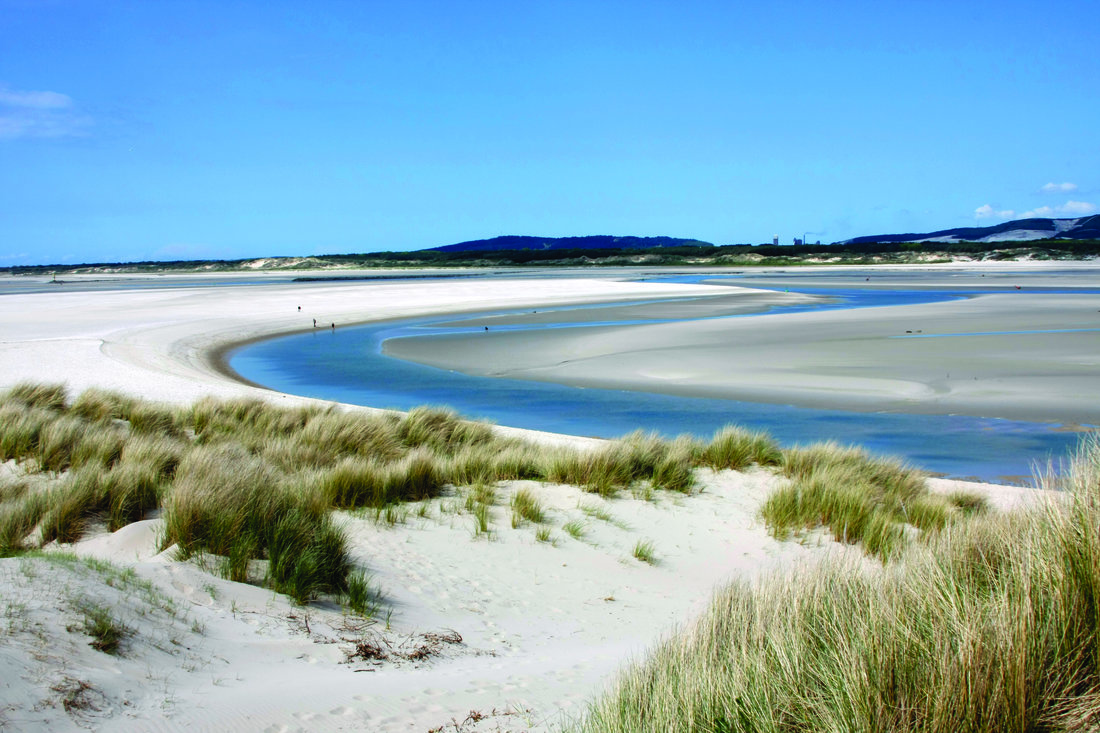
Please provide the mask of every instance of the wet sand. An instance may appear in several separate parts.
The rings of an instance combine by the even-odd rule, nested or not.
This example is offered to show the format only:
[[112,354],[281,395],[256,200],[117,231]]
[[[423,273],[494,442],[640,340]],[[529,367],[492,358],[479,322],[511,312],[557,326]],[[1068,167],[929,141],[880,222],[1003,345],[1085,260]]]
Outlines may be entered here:
[[[616,670],[702,611],[715,588],[732,579],[749,580],[768,570],[807,566],[832,553],[855,553],[815,532],[798,542],[776,541],[759,521],[760,504],[784,479],[768,471],[699,471],[699,494],[606,500],[571,486],[502,481],[491,542],[471,533],[469,518],[447,508],[461,498],[442,496],[394,528],[356,512],[339,514],[357,564],[371,573],[389,614],[368,624],[324,603],[300,607],[268,590],[223,579],[199,562],[182,561],[160,545],[164,520],[153,515],[112,533],[102,528],[75,545],[49,546],[111,563],[134,577],[139,592],[93,568],[31,556],[0,559],[0,593],[9,615],[0,667],[0,726],[23,730],[375,730],[557,730],[613,679]],[[794,299],[714,286],[616,282],[599,273],[575,279],[243,285],[117,290],[106,287],[0,295],[0,389],[21,381],[66,382],[75,393],[93,385],[164,402],[185,402],[207,394],[295,403],[307,400],[242,384],[218,369],[216,354],[243,341],[312,328],[312,322],[346,324],[393,318],[507,309],[532,311],[582,303],[618,302],[591,309],[587,317],[648,319],[650,324],[627,328],[507,334],[494,331],[456,339],[453,353],[472,363],[569,371],[568,349],[578,365],[609,378],[722,385],[735,368],[764,377],[798,359],[807,373],[821,372],[828,354],[841,371],[855,369],[853,353],[890,340],[900,327],[883,316],[824,314],[660,323],[669,313],[707,315],[760,307],[760,298]],[[1001,300],[991,296],[940,311],[903,311],[925,328],[968,328],[1012,318],[1087,323],[1089,315],[1073,298]],[[366,633],[390,650],[433,635],[463,638],[429,660],[350,660],[354,636]],[[83,604],[103,606],[132,631],[121,656],[94,651],[78,628]],[[507,498],[520,489],[537,493],[547,512],[552,542],[540,542],[532,526],[510,526]],[[1001,507],[1035,500],[1033,490],[971,485]],[[1068,343],[1050,345],[1066,370],[1099,354],[1093,339],[1071,357]],[[660,562],[654,567],[631,557],[632,546],[651,540]],[[594,440],[522,432],[530,439],[592,445]],[[882,372],[865,364],[869,374],[851,389],[868,391]],[[964,339],[940,338],[941,355],[953,355]],[[677,301],[656,307],[625,304],[658,296]],[[575,539],[563,528],[572,521],[585,527],[584,539]],[[1080,402],[1095,405],[1089,385],[1076,385]],[[929,480],[932,489],[950,491],[961,483]],[[797,339],[814,344],[820,355],[810,360]],[[0,466],[17,481],[21,468],[10,461]],[[904,395],[905,380],[878,389]],[[462,723],[472,710],[484,717],[478,725]],[[782,399],[804,385],[794,383],[776,394]],[[1072,397],[1069,379],[1054,379],[1066,394]],[[1013,365],[1029,356],[1013,352]]]
[[[670,305],[571,310],[558,316],[546,313],[459,321],[451,325],[491,327],[488,331],[389,340],[383,347],[388,355],[476,375],[556,382],[565,384],[851,410],[969,415],[1067,423],[1100,424],[1100,294],[1047,292],[1051,288],[1083,290],[1100,286],[1100,268],[1077,268],[1068,273],[1049,274],[1049,268],[1018,269],[984,278],[975,270],[876,273],[876,287],[973,288],[995,283],[997,290],[950,302],[732,318],[729,303],[719,296]],[[663,317],[695,320],[523,331],[494,330],[493,326],[645,320]],[[809,283],[802,273],[741,280],[754,286],[766,282],[775,287]],[[833,285],[860,286],[868,281],[855,276],[835,279]]]

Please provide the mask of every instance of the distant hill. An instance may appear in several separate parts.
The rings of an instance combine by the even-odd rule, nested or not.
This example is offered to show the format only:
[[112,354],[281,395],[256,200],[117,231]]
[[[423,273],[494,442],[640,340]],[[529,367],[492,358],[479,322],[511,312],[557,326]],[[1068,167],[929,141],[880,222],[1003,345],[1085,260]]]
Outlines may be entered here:
[[569,237],[501,236],[489,239],[474,240],[426,249],[421,251],[452,252],[485,252],[535,250],[618,249],[642,249],[689,246],[696,247],[713,247],[712,243],[691,239],[664,237],[648,237],[595,235],[591,236]]
[[976,242],[980,243],[1026,241],[1049,239],[1100,239],[1100,214],[1088,217],[1069,219],[1034,218],[1011,221],[988,227],[957,228],[925,233],[888,234],[858,237],[841,242],[841,244],[858,244],[904,242]]

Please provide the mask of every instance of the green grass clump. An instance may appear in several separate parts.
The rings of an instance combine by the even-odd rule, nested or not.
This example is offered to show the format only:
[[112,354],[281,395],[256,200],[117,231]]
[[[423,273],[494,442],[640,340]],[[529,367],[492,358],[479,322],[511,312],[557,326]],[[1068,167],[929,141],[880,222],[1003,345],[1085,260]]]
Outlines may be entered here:
[[30,407],[19,403],[8,402],[0,406],[0,459],[7,460],[11,459],[24,460],[35,455],[43,429],[56,418],[55,414],[43,409]]
[[562,525],[562,530],[572,537],[577,540],[583,540],[586,535],[586,529],[582,521],[576,520],[572,520]]
[[386,463],[372,458],[348,457],[332,468],[323,472],[319,483],[322,495],[331,506],[347,509],[362,507],[380,508],[398,502],[420,501],[438,495],[443,485],[443,476],[437,458],[426,450],[416,449],[395,462]]
[[349,574],[347,581],[346,601],[349,607],[357,614],[370,618],[377,614],[382,604],[382,597],[380,592],[372,585],[370,576],[362,571]]
[[530,489],[521,488],[514,493],[511,499],[510,504],[512,511],[512,525],[514,529],[526,522],[541,524],[546,521],[546,514],[541,502]]
[[84,621],[83,631],[92,638],[91,646],[99,651],[112,655],[119,655],[120,647],[122,640],[131,633],[130,629],[114,618],[108,609],[96,606],[88,606],[83,609]]
[[736,426],[728,425],[716,432],[710,443],[702,451],[700,457],[702,463],[716,470],[728,469],[741,470],[755,464],[765,466],[779,465],[783,459],[783,455],[774,440],[765,432],[749,431]]
[[492,535],[492,515],[491,504],[479,503],[474,504],[470,510],[470,513],[474,521],[474,536],[476,537]]
[[64,411],[68,403],[68,395],[67,388],[62,384],[49,384],[19,383],[11,388],[4,396],[3,401],[7,403],[17,403],[29,408],[36,408],[58,412]]
[[553,451],[544,460],[544,476],[547,480],[576,485],[602,496],[614,496],[621,490],[640,482],[649,482],[655,487],[684,492],[690,491],[694,483],[693,467],[700,448],[691,438],[682,438],[669,442],[652,433],[648,434],[638,431],[588,453],[566,450]]
[[465,495],[464,507],[474,520],[474,537],[492,535],[492,507],[496,504],[497,498],[496,488],[492,484],[480,483],[471,487]]
[[103,422],[114,420],[126,420],[130,414],[137,400],[114,392],[96,388],[89,388],[81,393],[73,402],[70,408],[70,413],[90,421]]
[[228,558],[228,575],[235,580],[249,579],[252,560],[268,560],[267,578],[273,588],[303,602],[323,593],[344,593],[350,566],[344,534],[335,527],[319,492],[307,491],[254,456],[239,449],[217,446],[194,448],[178,466],[174,486],[164,505],[165,533],[162,546],[176,544],[183,558],[202,551]]
[[761,514],[774,536],[783,538],[798,530],[826,525],[838,541],[862,545],[867,552],[885,559],[897,553],[906,543],[906,525],[925,531],[942,529],[957,512],[949,499],[929,493],[923,475],[891,460],[871,458],[862,450],[824,444],[790,451],[784,455],[783,472],[792,479],[790,485],[774,492],[761,507]]
[[109,499],[98,470],[77,470],[68,475],[65,480],[52,490],[46,501],[49,508],[42,517],[41,533],[42,544],[54,541],[65,543],[76,542],[83,534],[90,517],[106,510]]
[[813,568],[769,576],[755,583],[740,582],[719,593],[704,616],[690,628],[656,648],[644,662],[626,671],[611,692],[597,701],[576,730],[588,732],[787,731],[815,730],[856,731],[1085,731],[1100,727],[1100,474],[1100,442],[1093,438],[1085,445],[1074,464],[1068,492],[1032,512],[981,516],[953,524],[906,549],[897,563],[875,568],[834,557]]
[[632,551],[633,557],[641,561],[651,565],[657,565],[657,560],[653,543],[647,540],[639,540],[635,545]]
[[411,447],[427,447],[441,454],[452,454],[463,447],[490,442],[494,439],[491,426],[485,423],[479,423],[462,420],[452,410],[427,407],[418,407],[408,412],[397,425],[397,435],[404,444]]
[[27,549],[27,538],[38,525],[42,517],[49,508],[46,495],[23,493],[0,503],[0,558],[20,553]]
[[294,428],[293,423],[280,426],[288,437],[305,447],[332,456],[333,460],[346,456],[356,456],[372,458],[385,462],[395,460],[406,452],[397,435],[398,418],[391,415],[373,415],[332,409],[323,412],[313,413],[302,412],[300,417],[306,421],[301,428]]

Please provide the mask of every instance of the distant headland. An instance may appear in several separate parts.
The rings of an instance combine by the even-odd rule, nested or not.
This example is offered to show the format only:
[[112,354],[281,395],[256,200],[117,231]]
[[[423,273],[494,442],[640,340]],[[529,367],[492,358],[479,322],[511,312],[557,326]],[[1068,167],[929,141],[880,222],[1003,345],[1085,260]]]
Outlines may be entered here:
[[859,237],[829,244],[811,243],[796,238],[790,246],[773,243],[720,245],[693,238],[596,235],[564,237],[548,237],[509,235],[457,243],[414,251],[357,253],[290,257],[285,256],[228,260],[197,260],[35,265],[0,268],[0,272],[19,275],[143,273],[171,271],[242,272],[289,270],[400,268],[638,266],[785,266],[833,264],[913,264],[960,261],[1071,260],[1100,257],[1100,215],[1071,219],[1025,218],[987,227],[954,228],[926,233],[885,234]]

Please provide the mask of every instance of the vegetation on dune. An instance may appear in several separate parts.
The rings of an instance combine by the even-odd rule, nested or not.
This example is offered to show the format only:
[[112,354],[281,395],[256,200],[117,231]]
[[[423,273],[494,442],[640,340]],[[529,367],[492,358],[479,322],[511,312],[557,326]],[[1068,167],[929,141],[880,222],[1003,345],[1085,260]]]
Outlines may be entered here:
[[[9,554],[53,541],[74,543],[93,525],[114,531],[160,508],[164,521],[163,546],[175,545],[183,557],[199,553],[217,556],[225,576],[238,581],[260,581],[301,601],[324,595],[362,594],[362,583],[352,586],[346,540],[331,511],[366,509],[393,525],[409,515],[395,507],[436,497],[448,486],[469,486],[466,511],[473,517],[475,535],[491,534],[497,481],[523,479],[571,483],[608,497],[633,486],[690,493],[697,465],[730,466],[734,431],[726,430],[710,445],[685,437],[670,441],[638,432],[594,451],[543,448],[517,440],[497,437],[490,425],[465,421],[449,410],[418,408],[405,415],[357,413],[322,407],[279,408],[256,399],[203,399],[185,407],[170,407],[98,389],[88,390],[71,400],[62,385],[19,384],[0,397],[0,460],[15,460],[38,481],[12,480],[0,485],[0,553]],[[535,493],[521,489],[510,500],[513,525],[545,522],[545,511]],[[736,464],[772,461],[777,448],[764,436],[752,435]]]
[[[205,400],[177,409],[93,388],[71,401],[62,386],[19,384],[0,400],[0,459],[16,459],[59,477],[48,489],[0,501],[0,548],[16,551],[37,526],[40,541],[75,541],[92,519],[105,518],[112,531],[156,508],[164,508],[168,543],[176,543],[184,553],[207,552],[226,557],[229,576],[251,578],[254,560],[266,560],[268,581],[281,589],[306,570],[286,567],[279,553],[287,552],[317,566],[316,592],[343,592],[344,561],[335,556],[322,562],[310,558],[322,549],[341,545],[329,515],[331,509],[392,511],[392,505],[437,497],[445,486],[490,486],[499,480],[528,479],[572,484],[609,498],[628,488],[689,493],[696,488],[696,468],[729,469],[781,465],[793,484],[770,499],[763,515],[778,536],[823,523],[841,540],[861,543],[883,557],[904,543],[905,526],[938,530],[968,499],[945,500],[927,495],[920,475],[860,453],[828,446],[782,452],[768,435],[728,426],[707,442],[684,435],[672,441],[638,431],[594,450],[546,449],[517,440],[499,438],[488,424],[464,421],[448,409],[416,408],[406,415],[357,413],[316,406],[283,409],[255,399]],[[542,521],[538,499],[521,493],[512,499],[513,524]],[[492,502],[478,500],[477,527],[487,532]],[[270,526],[276,516],[283,523],[278,533]]]
[[[784,245],[766,244],[736,244],[716,245],[691,239],[675,240],[675,246],[633,247],[610,246],[585,241],[620,238],[579,237],[570,239],[574,246],[547,248],[538,243],[526,244],[518,240],[512,249],[429,250],[310,256],[302,258],[267,258],[269,267],[282,270],[312,270],[328,268],[429,268],[593,266],[796,266],[802,264],[889,264],[946,261],[959,257],[991,261],[1025,258],[1040,260],[1079,259],[1100,255],[1100,239],[1054,239],[1014,242],[865,242]],[[212,272],[254,269],[254,259],[244,260],[216,260],[17,266],[3,269],[13,274],[36,275],[100,272],[153,272],[171,270]]]
[[1093,438],[1083,446],[1074,464],[1067,493],[1028,513],[990,514],[955,523],[896,554],[895,562],[877,567],[830,558],[817,567],[767,577],[755,584],[737,583],[720,593],[701,620],[654,650],[644,662],[626,672],[611,692],[594,703],[578,731],[777,731],[826,730],[875,731],[1085,731],[1100,728],[1100,512],[1100,442]]
[[[424,408],[401,415],[376,415],[319,407],[281,409],[257,400],[203,400],[179,409],[92,389],[73,400],[57,385],[18,385],[0,397],[0,460],[17,462],[20,469],[0,482],[0,556],[78,538],[93,524],[113,530],[161,510],[164,546],[175,545],[182,555],[209,555],[228,578],[265,584],[302,602],[336,596],[359,612],[374,613],[382,599],[350,559],[346,536],[333,510],[368,510],[391,524],[405,521],[412,501],[426,517],[429,500],[456,485],[476,537],[491,536],[498,504],[507,501],[513,528],[532,523],[537,542],[555,542],[536,488],[524,486],[502,499],[497,482],[517,478],[574,484],[607,498],[628,490],[693,492],[699,471],[764,466],[786,478],[760,510],[769,530],[779,538],[825,526],[838,540],[859,545],[880,563],[828,557],[817,566],[726,588],[699,622],[659,647],[592,707],[580,731],[1013,730],[1096,730],[1100,725],[1100,440],[1093,438],[1080,449],[1062,499],[1030,513],[994,514],[973,494],[930,495],[922,475],[900,464],[832,444],[781,450],[768,436],[728,426],[707,442],[688,437],[667,440],[639,432],[590,451],[540,448],[497,436],[490,426],[463,421],[450,411]],[[89,633],[114,650],[110,619],[88,618]],[[653,542],[639,539],[630,554],[641,563],[658,563]],[[577,518],[559,527],[564,535],[583,542],[587,525]],[[614,521],[600,502],[579,507],[591,520]]]
[[891,460],[870,458],[863,450],[825,444],[789,450],[782,455],[782,472],[792,480],[788,485],[772,493],[760,511],[772,534],[783,539],[797,530],[827,526],[838,541],[861,545],[870,553],[886,559],[907,545],[907,530],[934,531],[942,529],[952,518],[982,509],[981,499],[961,493],[945,496],[930,493],[921,474]]

